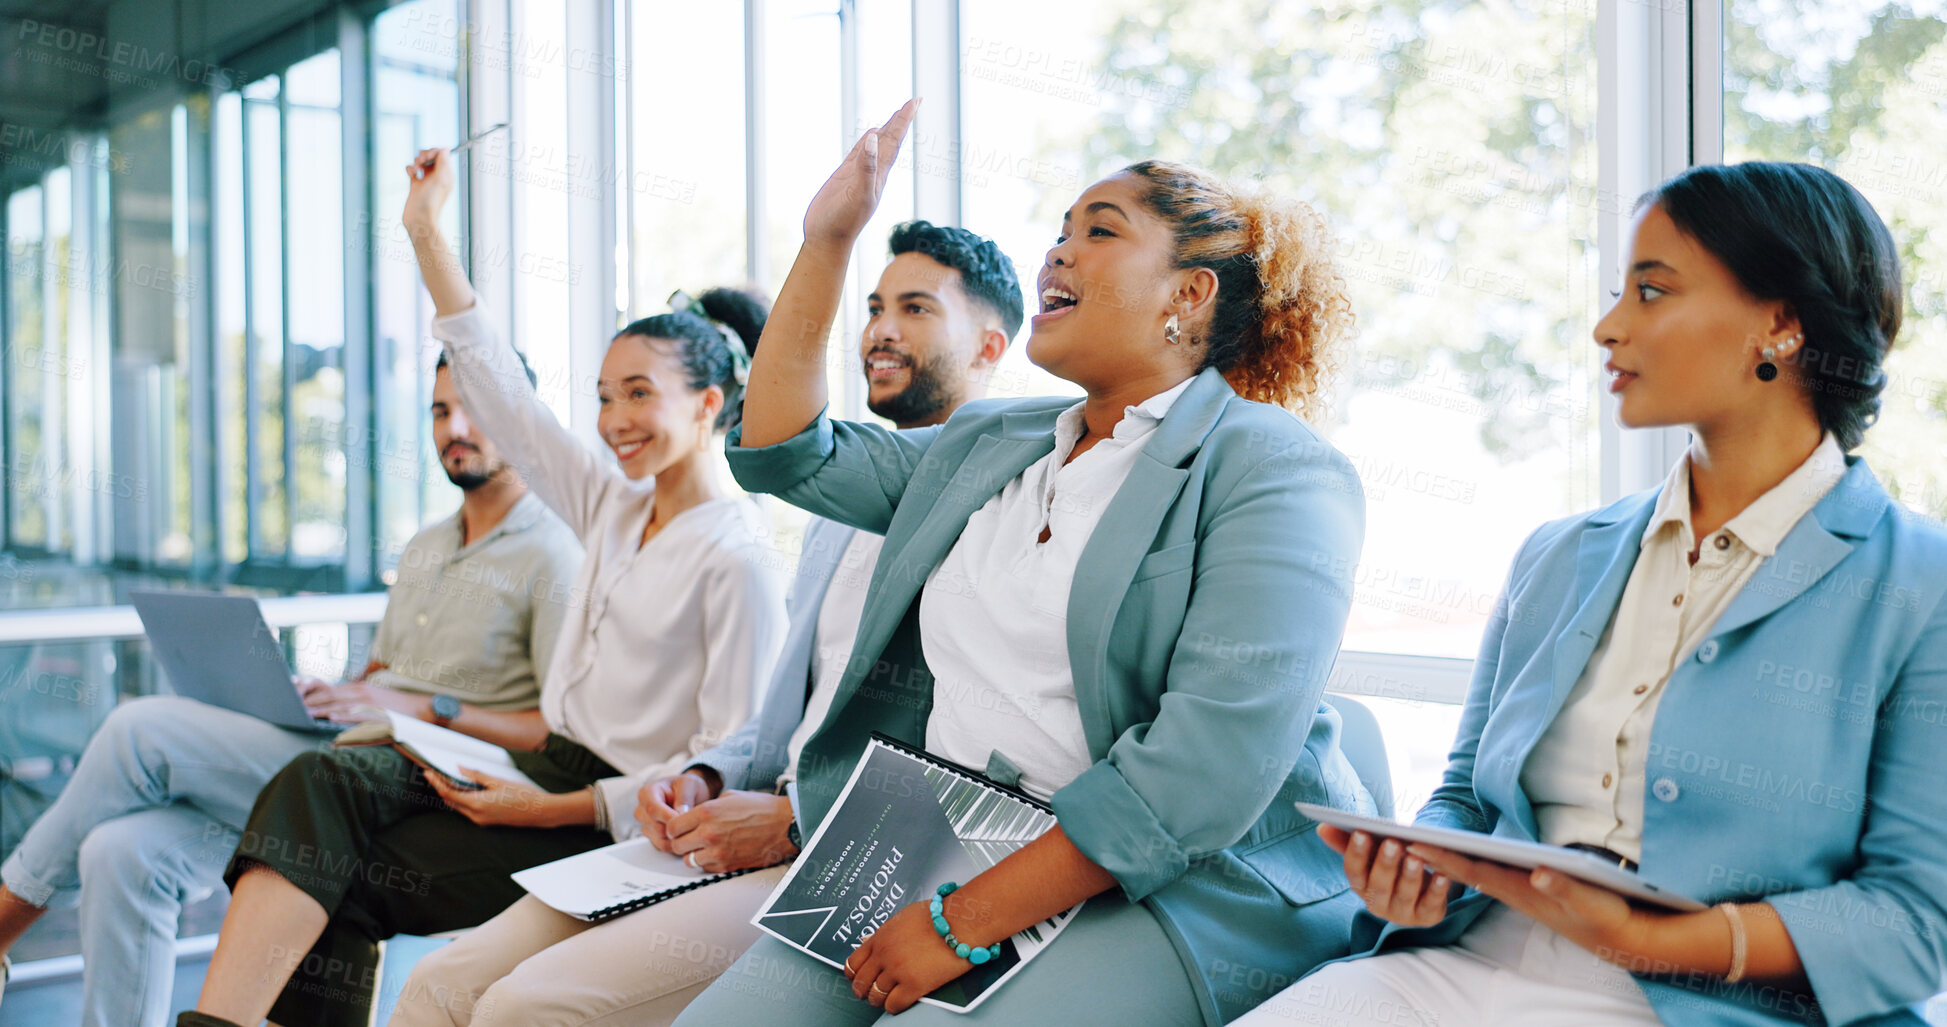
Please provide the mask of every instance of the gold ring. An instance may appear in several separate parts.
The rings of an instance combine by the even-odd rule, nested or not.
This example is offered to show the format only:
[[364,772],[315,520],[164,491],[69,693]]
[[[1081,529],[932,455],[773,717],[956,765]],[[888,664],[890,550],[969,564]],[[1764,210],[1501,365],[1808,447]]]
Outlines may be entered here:
[[881,990],[875,981],[870,988],[871,993],[879,995],[882,997],[889,997],[890,992]]

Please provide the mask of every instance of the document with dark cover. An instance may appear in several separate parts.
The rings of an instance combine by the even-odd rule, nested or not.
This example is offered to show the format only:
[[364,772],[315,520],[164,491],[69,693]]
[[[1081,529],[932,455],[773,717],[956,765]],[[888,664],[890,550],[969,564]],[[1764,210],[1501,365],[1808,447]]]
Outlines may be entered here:
[[[837,968],[855,948],[903,906],[929,900],[943,881],[966,882],[1055,826],[1052,809],[1019,791],[999,785],[979,773],[875,734],[834,806],[752,923],[771,935]],[[971,1010],[1048,945],[1072,918],[1079,905],[1005,940],[999,957],[970,971],[921,1000],[959,1013]]]

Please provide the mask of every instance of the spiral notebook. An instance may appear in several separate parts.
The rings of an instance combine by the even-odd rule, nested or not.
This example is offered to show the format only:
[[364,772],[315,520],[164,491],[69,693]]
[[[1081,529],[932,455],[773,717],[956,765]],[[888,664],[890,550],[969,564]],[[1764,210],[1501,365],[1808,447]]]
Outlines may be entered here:
[[[765,932],[836,968],[898,908],[928,900],[942,881],[967,882],[1055,826],[1056,818],[1047,805],[971,770],[875,733],[840,795],[782,881],[751,922]],[[957,1013],[972,1010],[1043,950],[1072,919],[1078,905],[1005,939],[1000,957],[976,967],[921,1000]]]
[[688,866],[682,858],[658,850],[645,838],[636,838],[514,873],[511,877],[534,897],[558,911],[588,922],[598,922],[649,906],[705,885],[750,872],[711,873]]

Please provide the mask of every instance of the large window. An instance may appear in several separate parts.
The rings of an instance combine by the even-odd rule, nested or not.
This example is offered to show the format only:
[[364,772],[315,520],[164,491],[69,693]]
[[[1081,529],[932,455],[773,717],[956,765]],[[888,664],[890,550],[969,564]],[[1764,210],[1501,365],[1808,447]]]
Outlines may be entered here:
[[[1354,462],[1366,486],[1367,531],[1347,649],[1471,658],[1518,542],[1541,521],[1591,507],[1597,500],[1595,381],[1600,361],[1588,333],[1595,317],[1594,7],[1532,0],[1507,4],[1210,4],[1181,0],[1106,0],[1083,4],[967,3],[961,50],[965,119],[962,173],[967,227],[1000,240],[1029,288],[1066,208],[1088,184],[1136,160],[1154,157],[1188,162],[1311,202],[1332,220],[1359,325],[1331,420],[1319,426]],[[1452,705],[1380,697],[1407,814],[1437,779],[1458,714]],[[1075,391],[1033,368],[1018,345],[995,383],[998,392]]]
[[217,198],[239,222],[219,229],[215,246],[223,324],[242,338],[224,340],[227,369],[242,384],[240,399],[220,431],[232,452],[241,449],[243,471],[226,494],[228,518],[241,525],[246,561],[309,566],[342,561],[347,551],[344,239],[339,53],[334,48],[244,85],[239,95],[218,97],[214,149],[217,180],[238,183],[237,196]]
[[[748,283],[774,296],[797,249],[803,206],[853,139],[917,91],[928,101],[852,269],[829,370],[837,409],[861,417],[855,333],[892,224],[920,213],[997,239],[1030,286],[1066,206],[1092,181],[1146,156],[1188,161],[1314,204],[1332,220],[1360,328],[1323,432],[1353,460],[1367,488],[1367,533],[1343,667],[1394,667],[1368,675],[1389,736],[1404,814],[1425,798],[1453,731],[1459,658],[1470,658],[1517,543],[1537,525],[1660,478],[1679,433],[1619,433],[1603,418],[1593,341],[1621,204],[1693,153],[1724,157],[1812,160],[1856,183],[1891,224],[1907,267],[1908,318],[1866,456],[1904,503],[1947,517],[1947,254],[1936,226],[1947,221],[1947,31],[1942,0],[1699,0],[1723,17],[1721,41],[1695,7],[1552,0],[1341,0],[1332,4],[1174,0],[773,0],[681,4],[660,0],[413,0],[253,36],[229,75],[118,98],[101,136],[75,131],[60,166],[7,180],[0,282],[1,593],[12,606],[109,604],[139,575],[282,591],[372,588],[407,537],[459,497],[430,461],[431,310],[398,219],[411,154],[507,122],[468,156],[447,223],[489,305],[541,372],[543,400],[584,435],[592,426],[593,371],[614,321],[662,312],[671,290]],[[49,648],[17,665],[115,688],[145,681],[138,652]],[[1004,396],[1076,391],[1030,365],[1018,338],[990,391]],[[1432,663],[1449,676],[1428,702],[1414,675]],[[0,723],[17,723],[7,681],[0,672]],[[1707,73],[1722,42],[1723,88]]]
[[[381,563],[390,564],[427,514],[456,507],[460,493],[430,462],[434,458],[427,410],[436,356],[428,331],[433,314],[410,244],[398,221],[409,185],[403,167],[422,148],[453,145],[460,137],[458,14],[455,0],[423,0],[392,8],[375,18],[370,36],[373,67],[371,140],[373,205],[368,242],[372,253],[374,407],[378,422],[372,461]],[[464,251],[461,214],[465,192],[443,212],[442,232]]]
[[1723,25],[1725,38],[1724,141],[1726,161],[1753,159],[1806,161],[1840,174],[1866,196],[1889,226],[1902,256],[1907,303],[1902,331],[1886,367],[1888,378],[1879,421],[1866,435],[1861,451],[1891,492],[1912,509],[1939,519],[1947,513],[1947,349],[1947,220],[1947,26],[1939,0],[1903,4],[1861,0],[1726,0]]
[[621,4],[620,37],[627,41],[629,57],[618,76],[618,152],[626,162],[616,191],[623,222],[618,252],[624,260],[617,277],[624,294],[619,305],[631,319],[663,312],[670,292],[680,288],[694,293],[713,285],[740,285],[751,277],[747,245],[747,178],[744,16],[741,3],[708,4]]

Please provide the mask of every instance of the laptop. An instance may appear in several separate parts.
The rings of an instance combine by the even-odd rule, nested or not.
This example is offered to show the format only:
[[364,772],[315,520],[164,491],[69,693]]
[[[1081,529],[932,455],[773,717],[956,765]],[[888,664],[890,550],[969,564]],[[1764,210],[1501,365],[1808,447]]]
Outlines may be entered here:
[[304,704],[278,640],[265,621],[257,601],[251,597],[199,592],[136,590],[129,597],[143,625],[154,655],[178,695],[252,716],[291,730],[336,734],[350,725],[313,717]]

